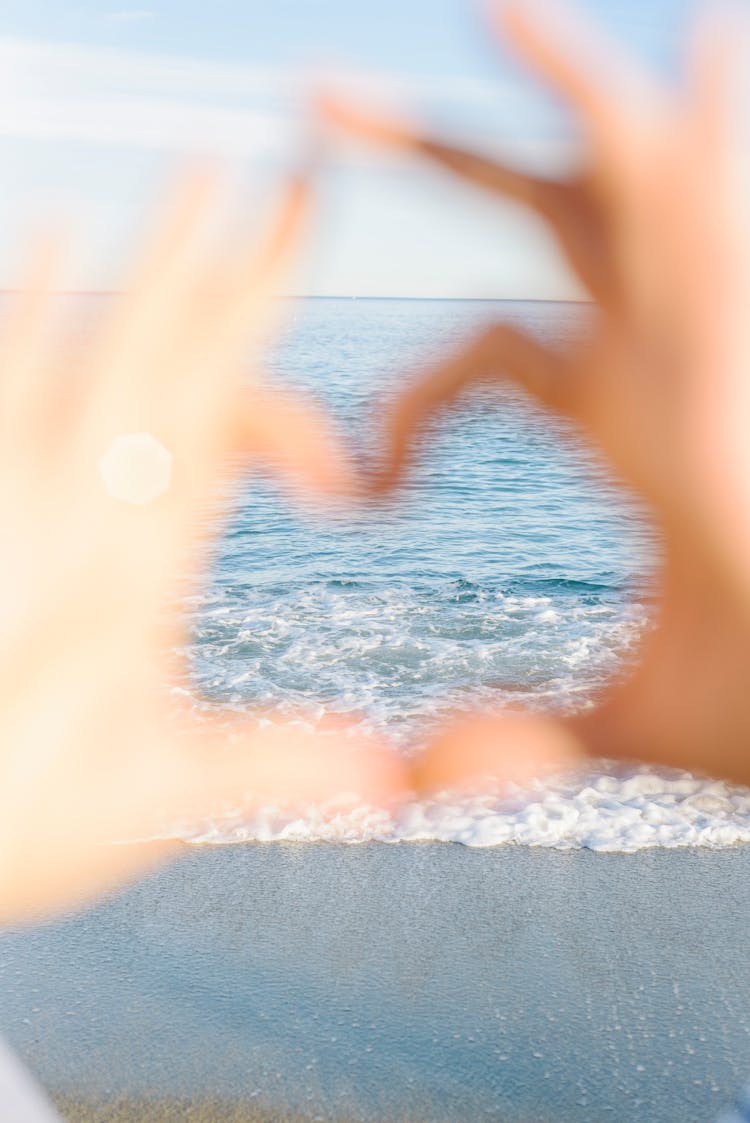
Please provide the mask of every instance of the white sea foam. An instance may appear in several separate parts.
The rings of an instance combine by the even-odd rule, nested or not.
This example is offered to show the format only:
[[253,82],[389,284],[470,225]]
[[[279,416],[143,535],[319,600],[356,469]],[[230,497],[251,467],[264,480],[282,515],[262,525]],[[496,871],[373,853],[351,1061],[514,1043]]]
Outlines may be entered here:
[[569,849],[632,852],[651,847],[698,847],[719,848],[750,842],[750,790],[678,771],[606,768],[545,782],[535,781],[525,789],[511,785],[502,796],[485,794],[461,797],[445,792],[428,801],[408,804],[394,814],[363,806],[345,798],[323,808],[287,809],[269,806],[250,816],[237,812],[179,832],[186,842],[208,844],[285,841],[331,841],[343,843],[436,841],[458,843],[472,847],[490,847],[511,844]]
[[[646,517],[610,483],[574,433],[535,414],[515,394],[492,391],[468,401],[460,420],[432,433],[419,470],[397,506],[355,519],[350,512],[313,524],[293,518],[277,496],[253,479],[237,493],[237,517],[226,535],[212,586],[189,601],[196,703],[249,716],[260,711],[316,724],[326,711],[342,714],[412,753],[453,710],[521,705],[536,711],[570,712],[590,706],[634,658],[649,620],[649,596],[637,597],[658,567],[659,543]],[[750,840],[750,794],[688,775],[603,766],[594,772],[493,796],[462,798],[449,794],[388,814],[341,803],[325,810],[268,808],[251,816],[241,810],[180,833],[195,843],[285,839],[352,842],[442,840],[482,847],[512,843],[631,851],[648,846],[722,846]],[[402,384],[405,356],[453,348],[471,327],[465,311],[432,304],[318,302],[306,308],[277,365],[302,387],[323,395],[366,454],[378,452],[357,420],[367,415],[372,389]],[[503,309],[523,327],[555,345],[578,336],[581,310],[526,304]],[[479,318],[497,309],[474,309]]]
[[423,729],[459,705],[494,706],[520,703],[533,707],[564,709],[582,704],[606,682],[636,646],[648,619],[643,604],[630,604],[600,591],[588,599],[555,590],[545,595],[519,595],[494,586],[446,580],[427,590],[402,583],[380,588],[352,581],[347,583],[313,582],[301,588],[244,591],[240,597],[220,590],[195,605],[195,647],[201,688],[208,696],[232,705],[273,708],[281,715],[311,714],[321,698],[329,710],[361,714],[395,742],[413,745]]
[[[438,597],[400,586],[374,590],[350,582],[335,586],[316,584],[270,597],[251,592],[227,605],[222,598],[200,606],[200,629],[208,681],[224,704],[242,711],[261,700],[284,718],[303,715],[313,727],[330,708],[359,718],[363,727],[381,732],[410,752],[456,703],[489,707],[520,703],[533,709],[559,711],[589,705],[597,691],[635,651],[649,617],[645,607],[598,594],[579,596],[563,589],[536,595],[461,584],[446,584]],[[448,793],[403,807],[393,814],[344,801],[322,808],[268,807],[250,814],[241,810],[178,831],[187,842],[216,844],[277,841],[396,842],[443,841],[481,848],[508,844],[630,852],[649,847],[724,847],[750,841],[750,791],[690,774],[605,763],[592,771],[471,797]],[[326,705],[314,700],[315,693],[333,700]],[[265,678],[268,666],[274,666],[273,680]]]

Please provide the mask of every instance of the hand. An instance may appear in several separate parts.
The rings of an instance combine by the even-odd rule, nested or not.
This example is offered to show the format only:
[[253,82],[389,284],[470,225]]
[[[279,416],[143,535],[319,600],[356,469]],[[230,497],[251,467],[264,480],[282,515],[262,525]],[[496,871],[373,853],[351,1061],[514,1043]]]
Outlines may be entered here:
[[750,239],[737,146],[732,144],[730,94],[738,28],[706,23],[694,39],[684,91],[670,91],[626,61],[574,16],[528,15],[528,5],[516,0],[497,9],[499,23],[517,52],[566,100],[583,132],[587,153],[579,174],[567,180],[541,179],[425,136],[402,120],[379,116],[328,97],[322,107],[329,122],[367,139],[421,156],[485,191],[522,202],[546,220],[569,263],[596,303],[594,323],[585,340],[554,350],[509,324],[497,322],[405,390],[392,407],[386,427],[384,468],[375,490],[391,490],[405,471],[426,421],[478,380],[513,380],[550,411],[568,417],[602,450],[617,475],[645,499],[663,533],[663,556],[655,628],[644,639],[639,666],[593,710],[565,720],[514,717],[468,721],[440,734],[420,767],[423,786],[442,786],[489,772],[505,777],[566,766],[587,756],[628,757],[680,765],[750,783],[750,374]]
[[[0,335],[0,520],[3,532],[0,632],[0,920],[6,921],[82,898],[169,850],[169,844],[119,845],[163,833],[170,823],[250,800],[324,800],[342,791],[357,791],[369,802],[388,800],[404,782],[398,759],[377,743],[342,729],[315,733],[290,725],[235,722],[229,737],[226,714],[197,724],[190,714],[177,715],[168,687],[186,676],[174,652],[185,645],[183,624],[166,610],[179,582],[199,582],[209,546],[199,518],[246,454],[311,496],[351,498],[357,483],[337,439],[310,404],[246,377],[246,349],[268,330],[274,307],[271,295],[296,248],[309,204],[309,186],[302,178],[291,182],[269,233],[260,248],[236,237],[234,253],[223,260],[206,248],[218,211],[216,176],[196,172],[181,179],[124,295],[106,311],[88,348],[64,346],[52,330],[54,295],[62,254],[49,239],[35,250]],[[100,474],[100,460],[118,435],[146,431],[173,456],[169,490],[143,506],[111,496]]]

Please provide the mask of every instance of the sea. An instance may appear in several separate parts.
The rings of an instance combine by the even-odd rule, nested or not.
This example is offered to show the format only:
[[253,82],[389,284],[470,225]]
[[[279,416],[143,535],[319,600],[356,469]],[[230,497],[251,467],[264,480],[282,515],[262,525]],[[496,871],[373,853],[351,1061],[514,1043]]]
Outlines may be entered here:
[[[361,513],[342,509],[323,517],[294,506],[273,482],[250,470],[238,479],[229,513],[217,515],[213,579],[183,607],[189,619],[193,705],[281,716],[313,726],[331,712],[386,736],[409,756],[419,751],[437,725],[458,709],[519,707],[560,713],[590,707],[637,656],[640,641],[650,626],[660,539],[647,513],[608,473],[598,455],[571,426],[543,414],[512,386],[483,386],[431,424],[408,484],[391,502]],[[408,841],[433,840],[489,847],[508,843],[630,851],[653,846],[726,846],[750,840],[750,792],[686,773],[602,763],[587,771],[462,799],[448,792],[390,813],[362,807],[348,810],[264,808],[258,814],[232,813],[180,829],[185,841],[216,844],[254,840]],[[379,430],[389,399],[486,323],[502,318],[556,346],[585,331],[591,310],[585,304],[517,301],[308,299],[290,304],[285,332],[270,361],[269,378],[312,394],[330,410],[364,467],[377,465]]]
[[[445,792],[390,813],[367,807],[229,809],[212,820],[182,825],[181,858],[75,913],[0,933],[0,1030],[70,1123],[598,1123],[708,1123],[732,1103],[750,1072],[750,847],[750,792],[708,778],[603,760],[581,772],[471,797]],[[238,474],[227,509],[204,514],[217,542],[206,587],[177,606],[187,620],[190,681],[173,686],[197,713],[272,714],[314,726],[332,711],[388,736],[403,754],[415,754],[454,708],[518,706],[561,713],[590,706],[633,661],[652,620],[660,540],[647,512],[615,482],[578,433],[541,413],[510,387],[483,387],[432,426],[408,484],[392,503],[364,512],[301,509],[251,465]],[[501,316],[556,344],[585,329],[590,308],[576,304],[328,299],[291,302],[284,335],[269,361],[269,378],[306,390],[328,406],[363,463],[377,463],[379,426],[389,398],[487,321]]]

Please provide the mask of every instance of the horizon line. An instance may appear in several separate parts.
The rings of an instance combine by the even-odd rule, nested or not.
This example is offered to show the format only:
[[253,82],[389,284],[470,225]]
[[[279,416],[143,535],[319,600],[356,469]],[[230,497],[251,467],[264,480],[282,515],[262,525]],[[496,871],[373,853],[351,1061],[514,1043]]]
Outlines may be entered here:
[[[331,293],[333,294],[279,294],[274,299],[287,300],[319,300],[406,301],[458,302],[467,303],[515,303],[522,302],[566,304],[590,304],[595,302],[590,300],[575,298],[535,297],[443,296],[434,296],[386,294],[368,295]],[[127,290],[115,289],[75,289],[58,291],[53,295],[64,296],[97,297],[111,297],[124,295]],[[13,295],[26,290],[8,288],[0,288],[0,296]]]

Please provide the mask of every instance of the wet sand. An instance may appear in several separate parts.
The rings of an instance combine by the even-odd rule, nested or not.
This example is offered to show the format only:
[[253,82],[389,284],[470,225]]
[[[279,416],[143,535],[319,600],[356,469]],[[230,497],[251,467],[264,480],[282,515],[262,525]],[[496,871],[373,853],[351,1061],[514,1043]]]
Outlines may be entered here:
[[222,1120],[285,1123],[474,1123],[482,1119],[522,1123],[674,1123],[674,1119],[711,1120],[750,1072],[750,848],[641,852],[631,855],[505,847],[479,851],[445,843],[359,846],[272,844],[193,849],[175,864],[74,918],[0,936],[0,1027],[72,1120],[126,1123]]
[[309,1123],[310,1116],[287,1112],[282,1109],[254,1109],[251,1105],[210,1099],[196,1099],[149,1100],[125,1098],[108,1102],[104,1100],[92,1101],[65,1096],[57,1097],[56,1106],[64,1118],[71,1123],[150,1123]]

